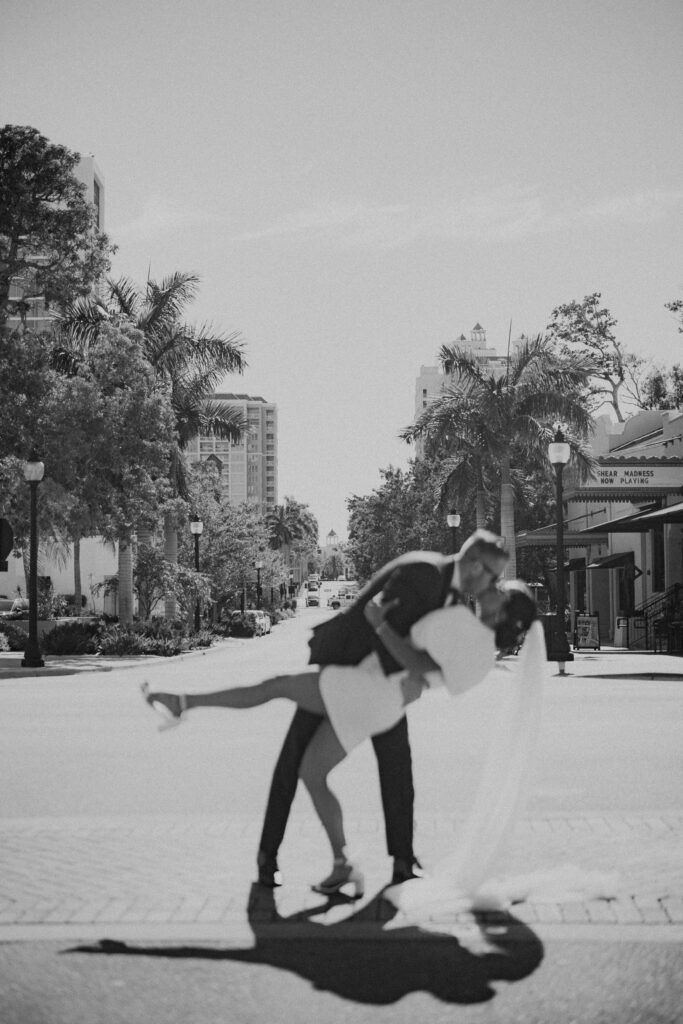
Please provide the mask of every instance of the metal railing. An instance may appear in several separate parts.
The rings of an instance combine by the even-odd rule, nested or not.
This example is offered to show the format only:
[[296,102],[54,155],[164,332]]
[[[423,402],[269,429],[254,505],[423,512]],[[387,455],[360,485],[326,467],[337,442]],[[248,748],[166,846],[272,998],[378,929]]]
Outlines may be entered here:
[[650,650],[657,649],[662,636],[667,637],[669,624],[679,604],[683,588],[680,583],[675,583],[665,591],[655,595],[636,608],[629,620],[643,620],[643,625],[638,629],[638,633],[632,637],[630,628],[627,647],[631,650]]

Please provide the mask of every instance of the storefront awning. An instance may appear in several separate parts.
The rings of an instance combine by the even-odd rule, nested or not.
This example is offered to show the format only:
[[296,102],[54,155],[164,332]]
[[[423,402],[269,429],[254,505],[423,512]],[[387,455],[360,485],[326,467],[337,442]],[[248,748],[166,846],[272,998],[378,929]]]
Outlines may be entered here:
[[620,552],[604,556],[593,558],[586,568],[589,569],[611,569],[623,567],[634,564],[634,556],[633,552]]
[[613,519],[586,528],[581,532],[584,534],[593,535],[598,533],[639,532],[652,528],[651,526],[643,527],[636,525],[641,522],[643,514],[653,510],[656,506],[649,506],[644,510],[640,510],[616,517]]
[[640,514],[639,521],[642,523],[648,523],[653,526],[659,523],[683,523],[683,502],[680,502],[663,508],[645,512]]
[[580,532],[586,535],[593,535],[599,533],[629,533],[646,532],[661,523],[683,523],[683,501],[664,508],[659,508],[652,506],[587,528]]
[[[518,533],[515,538],[516,547],[521,549],[527,547],[553,547],[556,543],[557,531],[555,526],[548,528],[544,527],[538,530]],[[601,532],[603,536],[586,537],[586,531],[565,531],[563,537],[563,548],[579,548],[586,549],[589,545],[599,543],[608,543],[607,531],[596,531],[596,533]]]

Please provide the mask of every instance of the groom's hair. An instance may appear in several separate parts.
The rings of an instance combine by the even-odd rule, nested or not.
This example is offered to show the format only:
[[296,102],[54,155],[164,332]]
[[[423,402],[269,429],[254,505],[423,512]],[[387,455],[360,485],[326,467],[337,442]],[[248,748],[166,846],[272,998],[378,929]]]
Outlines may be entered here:
[[470,561],[480,560],[485,556],[509,559],[510,555],[503,538],[487,530],[477,529],[464,543],[460,549],[459,556]]

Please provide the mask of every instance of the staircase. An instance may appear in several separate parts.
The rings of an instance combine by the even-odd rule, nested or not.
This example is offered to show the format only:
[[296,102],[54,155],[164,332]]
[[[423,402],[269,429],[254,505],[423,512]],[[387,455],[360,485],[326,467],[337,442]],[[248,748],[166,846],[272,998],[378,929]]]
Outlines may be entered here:
[[681,583],[675,583],[665,591],[657,594],[635,609],[631,620],[639,619],[644,621],[644,630],[638,630],[639,635],[631,638],[630,633],[628,646],[630,650],[667,650],[668,644],[669,624],[680,602],[683,589]]

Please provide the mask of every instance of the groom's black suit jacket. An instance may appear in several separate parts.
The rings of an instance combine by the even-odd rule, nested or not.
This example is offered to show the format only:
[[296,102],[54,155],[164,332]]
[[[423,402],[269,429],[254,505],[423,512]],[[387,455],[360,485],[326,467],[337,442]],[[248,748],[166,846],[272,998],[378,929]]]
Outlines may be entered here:
[[414,551],[398,557],[387,564],[368,582],[351,605],[314,629],[309,645],[311,651],[309,662],[316,664],[357,664],[372,651],[376,650],[386,673],[398,671],[401,667],[389,653],[365,618],[363,610],[368,601],[383,590],[383,604],[397,599],[397,604],[388,614],[387,621],[402,636],[406,636],[414,623],[427,613],[442,606],[445,602],[451,587],[454,569],[454,558],[430,551]]

